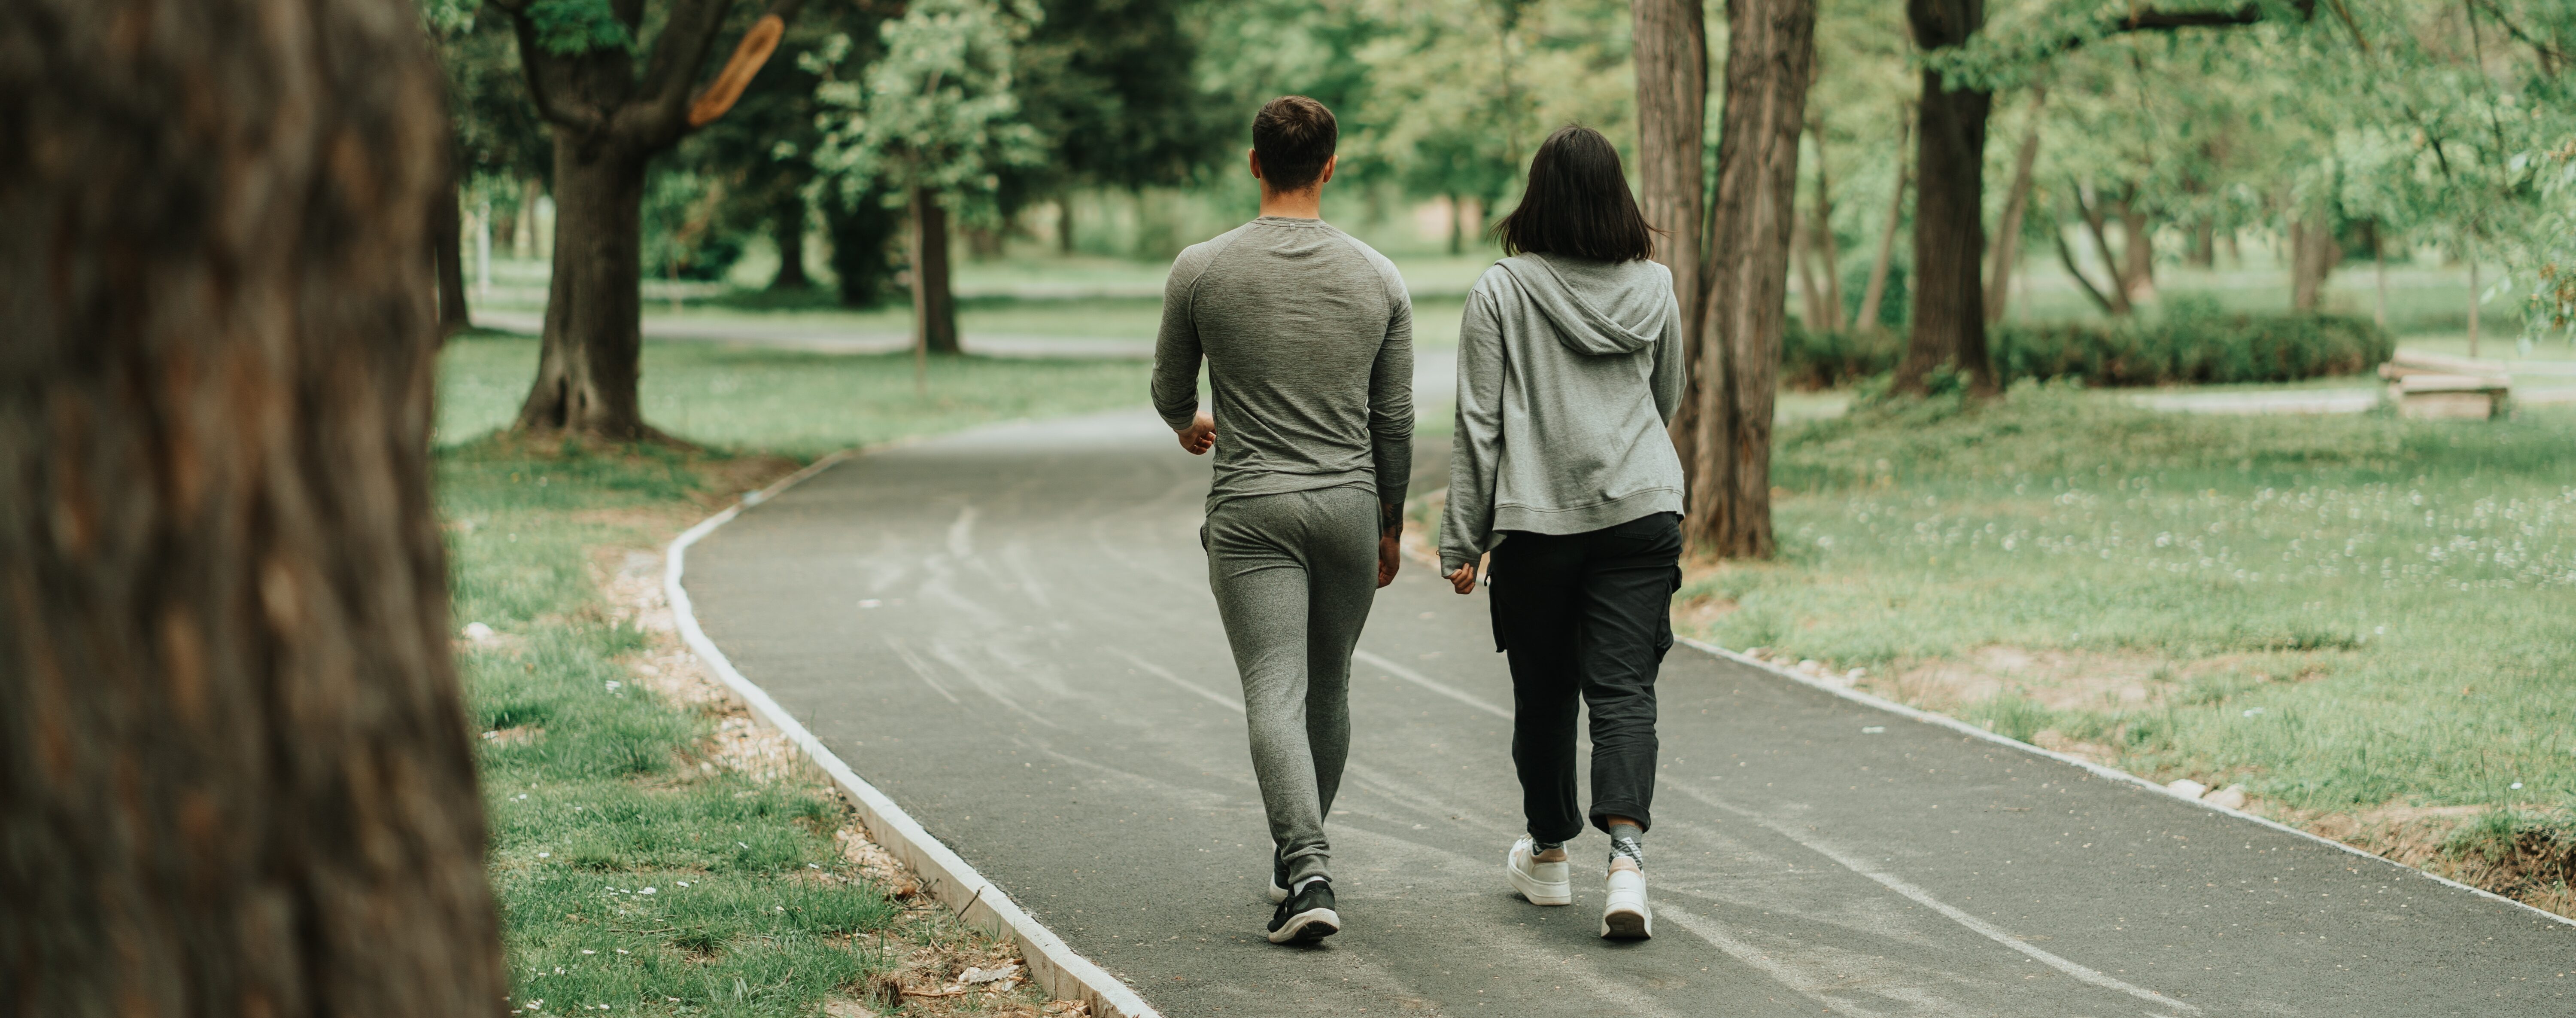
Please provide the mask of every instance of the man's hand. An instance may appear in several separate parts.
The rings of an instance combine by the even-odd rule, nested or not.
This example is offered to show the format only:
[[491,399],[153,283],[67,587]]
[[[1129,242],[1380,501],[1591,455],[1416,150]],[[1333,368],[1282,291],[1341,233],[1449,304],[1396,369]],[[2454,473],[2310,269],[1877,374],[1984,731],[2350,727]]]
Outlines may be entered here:
[[1189,428],[1177,433],[1178,441],[1183,449],[1193,455],[1203,454],[1211,448],[1216,438],[1214,420],[1209,412],[1203,410],[1198,412]]
[[1457,594],[1464,595],[1471,594],[1475,587],[1477,566],[1473,561],[1464,563],[1446,576]]
[[1401,559],[1401,534],[1400,527],[1383,532],[1379,544],[1379,562],[1377,587],[1383,588],[1391,584],[1399,570]]

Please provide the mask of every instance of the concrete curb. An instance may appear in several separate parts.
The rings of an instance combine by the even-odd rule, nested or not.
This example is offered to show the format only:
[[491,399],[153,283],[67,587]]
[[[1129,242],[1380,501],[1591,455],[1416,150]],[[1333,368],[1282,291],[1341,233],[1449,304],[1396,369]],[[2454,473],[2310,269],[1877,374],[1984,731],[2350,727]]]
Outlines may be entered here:
[[1700,640],[1677,636],[1677,642],[1857,703],[2083,769],[2106,779],[2132,784],[2204,808],[2416,874],[2425,879],[2527,911],[2560,924],[2576,926],[2573,919],[2391,860],[2385,857],[2251,813],[2196,799],[2184,799],[2158,784],[2137,775],[2023,742],[1939,713],[1922,710],[1788,669]]
[[1007,894],[934,837],[888,796],[862,779],[761,688],[742,675],[700,627],[682,583],[686,552],[693,544],[746,510],[858,453],[846,451],[828,456],[697,524],[674,540],[667,551],[664,589],[679,632],[691,650],[752,707],[754,716],[784,733],[851,798],[869,835],[922,878],[925,887],[972,925],[1018,944],[1030,968],[1030,978],[1055,998],[1082,1001],[1100,1018],[1159,1018],[1159,1014],[1134,991],[1077,952],[1014,903]]

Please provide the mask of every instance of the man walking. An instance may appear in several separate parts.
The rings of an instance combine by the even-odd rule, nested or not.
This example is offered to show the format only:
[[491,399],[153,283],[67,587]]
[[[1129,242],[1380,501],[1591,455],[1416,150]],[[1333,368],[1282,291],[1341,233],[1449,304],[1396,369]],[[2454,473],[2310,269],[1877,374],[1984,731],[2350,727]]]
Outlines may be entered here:
[[[1265,934],[1274,943],[1310,942],[1339,931],[1323,826],[1342,774],[1349,741],[1349,662],[1375,593],[1396,574],[1413,423],[1410,299],[1392,262],[1321,220],[1320,195],[1334,170],[1337,127],[1332,113],[1314,99],[1288,95],[1265,104],[1254,119],[1250,170],[1261,182],[1260,218],[1180,253],[1167,282],[1150,391],[1157,409],[1192,455],[1216,448],[1215,472],[1202,533],[1211,583],[1242,682],[1252,756],[1275,849],[1269,893],[1278,906]],[[1203,356],[1208,366],[1213,412],[1200,409],[1196,381]]]

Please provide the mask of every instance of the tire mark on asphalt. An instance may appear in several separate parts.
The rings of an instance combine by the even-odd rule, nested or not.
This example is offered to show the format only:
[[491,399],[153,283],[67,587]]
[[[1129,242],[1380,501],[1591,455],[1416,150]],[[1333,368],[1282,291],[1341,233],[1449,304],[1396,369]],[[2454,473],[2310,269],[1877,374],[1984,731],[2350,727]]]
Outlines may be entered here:
[[1746,819],[1894,892],[1928,908],[1998,944],[2009,947],[2078,980],[2185,1014],[2199,1014],[2200,1008],[2116,978],[2032,945],[2004,929],[1936,898],[1927,891],[1831,843],[1806,836],[1791,826],[1761,813],[1724,801],[1684,781],[1667,780],[1663,784],[1677,789],[1707,805]]
[[1430,678],[1384,657],[1365,650],[1354,650],[1354,659],[1362,661],[1393,676],[1507,721],[1514,720],[1511,711],[1493,704],[1468,692]]

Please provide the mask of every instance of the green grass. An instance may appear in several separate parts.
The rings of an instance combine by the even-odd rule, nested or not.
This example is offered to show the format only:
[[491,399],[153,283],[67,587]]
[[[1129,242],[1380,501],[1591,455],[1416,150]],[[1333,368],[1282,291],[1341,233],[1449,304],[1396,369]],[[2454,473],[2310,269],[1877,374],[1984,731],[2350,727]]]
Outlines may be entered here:
[[[1144,403],[1148,365],[1138,361],[1016,360],[975,357],[935,358],[929,363],[927,396],[916,391],[910,356],[817,354],[720,343],[651,342],[644,345],[640,398],[647,421],[672,433],[706,445],[811,458],[837,449],[1009,419],[1055,416]],[[539,354],[536,339],[479,331],[452,339],[442,361],[439,441],[444,445],[464,441],[509,424],[526,393]]]
[[1684,594],[1735,602],[1704,634],[1732,647],[1758,646],[1889,675],[1931,661],[1964,661],[1985,646],[2058,651],[2155,666],[2147,702],[2045,707],[2010,689],[1959,711],[2020,738],[2050,727],[2077,741],[2105,744],[2133,771],[2244,781],[2257,795],[2302,810],[2350,810],[2390,804],[2576,804],[2576,642],[2566,636],[2576,609],[2576,413],[2535,411],[2498,423],[2410,422],[2387,416],[2222,418],[2141,410],[2106,395],[2025,384],[1999,405],[1963,408],[1955,399],[1859,410],[1847,418],[1784,427],[1775,454],[1779,562],[1717,569]]
[[[602,600],[590,570],[598,549],[651,547],[723,497],[730,452],[687,453],[655,448],[536,447],[480,434],[506,421],[534,366],[533,340],[468,335],[451,344],[443,359],[438,503],[449,534],[455,619],[492,625],[502,640],[460,655],[477,732],[506,733],[480,742],[493,882],[502,905],[515,1008],[542,999],[544,1013],[565,1014],[606,1004],[622,1015],[816,1016],[828,995],[858,999],[923,939],[959,935],[903,913],[840,856],[832,839],[844,809],[814,784],[759,782],[728,769],[699,766],[710,717],[665,702],[636,684],[626,662],[651,641]],[[836,357],[680,344],[647,347],[647,415],[666,428],[722,446],[799,456],[1012,417],[1080,412],[1142,402],[1144,366],[1132,363],[954,361],[934,369],[929,400],[914,395],[908,360],[883,357]]]

